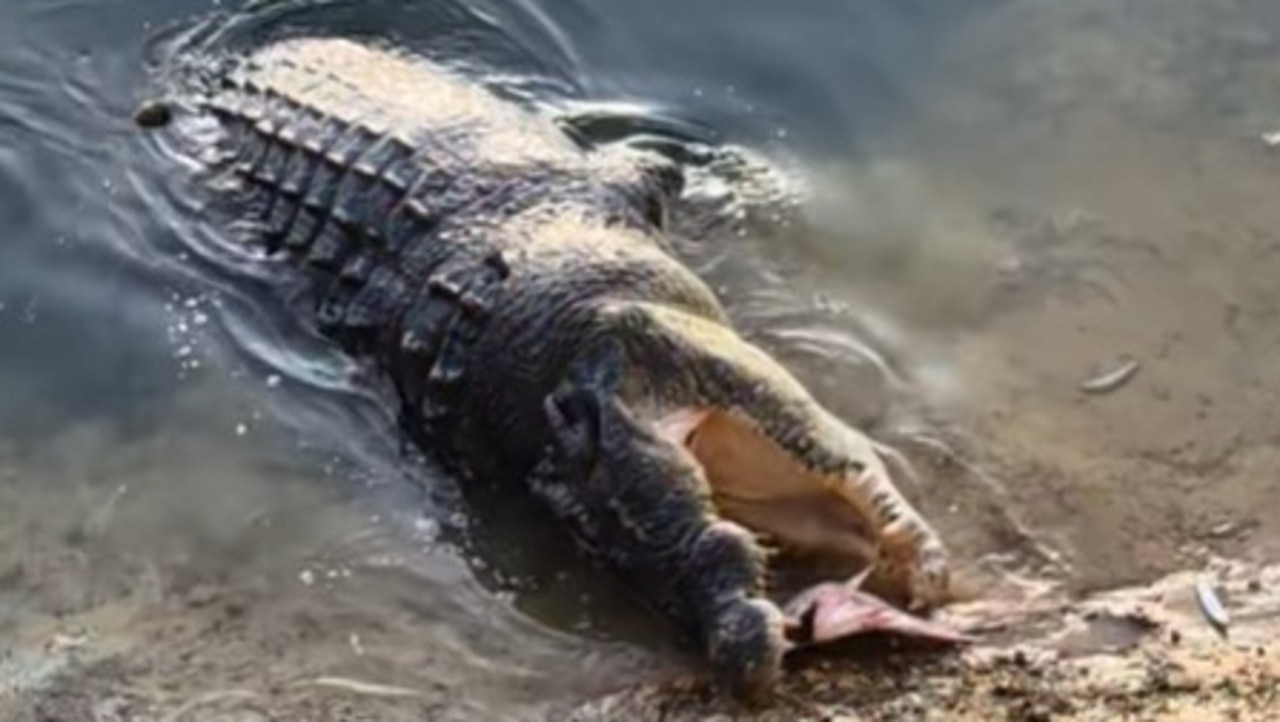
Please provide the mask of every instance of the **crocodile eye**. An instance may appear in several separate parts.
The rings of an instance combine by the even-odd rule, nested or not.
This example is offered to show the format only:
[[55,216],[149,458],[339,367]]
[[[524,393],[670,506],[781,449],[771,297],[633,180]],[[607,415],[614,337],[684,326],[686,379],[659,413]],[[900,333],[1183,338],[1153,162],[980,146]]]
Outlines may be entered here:
[[645,219],[658,230],[667,230],[669,227],[669,215],[666,204],[662,199],[656,198],[648,198],[645,203]]
[[592,392],[580,388],[551,394],[544,400],[544,409],[550,428],[553,442],[562,457],[562,461],[571,465],[583,473],[590,471],[598,457],[600,441],[600,409],[598,400]]

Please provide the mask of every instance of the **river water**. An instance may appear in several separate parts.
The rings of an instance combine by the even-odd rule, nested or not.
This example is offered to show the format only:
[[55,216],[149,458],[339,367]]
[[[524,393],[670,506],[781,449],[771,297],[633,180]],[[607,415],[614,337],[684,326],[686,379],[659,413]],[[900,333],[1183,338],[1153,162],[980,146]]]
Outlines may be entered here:
[[[208,693],[210,705],[265,693],[306,710],[348,689],[336,677],[418,689],[414,703],[443,719],[498,719],[681,664],[660,632],[589,571],[531,552],[530,530],[498,528],[475,549],[448,543],[464,512],[443,475],[405,449],[385,407],[343,357],[300,330],[268,293],[207,268],[188,240],[213,232],[197,204],[155,202],[173,167],[154,165],[128,118],[168,40],[200,28],[235,26],[241,40],[282,24],[388,39],[472,65],[504,67],[526,98],[625,103],[694,120],[796,172],[811,191],[800,222],[718,240],[702,260],[746,332],[781,356],[839,412],[895,444],[921,471],[907,490],[952,543],[968,583],[992,590],[1010,582],[1059,583],[1081,592],[1144,580],[1221,555],[1274,560],[1280,547],[1280,202],[1280,154],[1264,138],[1280,128],[1280,6],[1265,0],[1079,0],[966,0],[952,3],[723,0],[258,3],[256,9],[189,0],[8,0],[0,10],[0,638],[17,641],[0,656],[0,713],[28,719],[172,709]],[[1083,393],[1081,383],[1133,358],[1139,372],[1110,394]]]

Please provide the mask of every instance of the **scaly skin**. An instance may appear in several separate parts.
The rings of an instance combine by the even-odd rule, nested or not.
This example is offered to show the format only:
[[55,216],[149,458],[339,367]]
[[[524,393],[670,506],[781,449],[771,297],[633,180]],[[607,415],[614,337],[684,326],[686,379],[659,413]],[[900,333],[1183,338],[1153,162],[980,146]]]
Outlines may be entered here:
[[[497,463],[521,477],[584,547],[608,561],[647,600],[700,640],[715,671],[737,695],[756,698],[774,688],[786,648],[784,615],[765,595],[767,555],[753,530],[719,513],[707,474],[688,447],[660,432],[659,418],[682,409],[716,409],[781,449],[856,513],[872,536],[877,571],[908,603],[929,608],[947,599],[947,556],[937,535],[897,490],[873,442],[826,411],[787,370],[736,334],[711,290],[667,251],[662,222],[680,192],[680,169],[671,161],[634,152],[582,147],[547,119],[525,111],[430,63],[340,40],[302,38],[269,45],[223,76],[219,86],[188,105],[219,120],[228,157],[211,164],[241,181],[267,251],[288,253],[309,273],[316,301],[315,324],[350,353],[374,359],[394,384],[406,430],[426,447],[451,454],[465,466]],[[168,124],[170,111],[151,104],[137,117],[147,126]]]

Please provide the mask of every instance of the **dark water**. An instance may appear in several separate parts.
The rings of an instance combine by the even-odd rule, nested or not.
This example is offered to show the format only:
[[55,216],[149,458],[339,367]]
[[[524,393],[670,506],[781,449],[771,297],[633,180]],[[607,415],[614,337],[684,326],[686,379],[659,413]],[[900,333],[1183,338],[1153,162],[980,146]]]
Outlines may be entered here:
[[[162,218],[130,186],[137,135],[127,120],[134,103],[145,91],[145,64],[161,38],[211,22],[245,45],[267,32],[299,23],[322,31],[396,38],[407,45],[474,62],[494,58],[535,85],[532,91],[585,100],[632,100],[701,120],[738,143],[763,144],[783,139],[795,149],[848,148],[903,111],[906,79],[930,64],[929,48],[963,4],[943,13],[925,11],[923,3],[885,3],[854,8],[838,2],[781,11],[774,3],[736,4],[730,14],[714,2],[637,6],[627,3],[499,3],[465,6],[454,3],[262,3],[265,9],[234,13],[224,26],[208,19],[218,3],[16,3],[7,4],[0,27],[3,104],[4,260],[1,273],[5,400],[0,423],[14,438],[37,438],[92,417],[137,423],[184,387],[183,363],[199,363],[195,348],[210,314],[199,314],[214,290],[168,242],[174,220]],[[341,363],[303,350],[289,364]],[[448,52],[433,44],[447,26]],[[222,366],[213,375],[236,373]]]
[[[735,2],[721,0],[261,3],[249,9],[208,2],[10,2],[0,9],[0,432],[6,483],[0,535],[26,576],[0,585],[0,629],[36,628],[50,614],[87,615],[112,604],[143,609],[202,585],[262,575],[302,596],[357,569],[340,605],[309,601],[334,632],[341,613],[384,620],[406,648],[448,647],[463,661],[439,667],[402,655],[391,641],[380,656],[509,704],[525,702],[588,674],[597,659],[625,659],[645,627],[614,599],[599,616],[581,598],[613,598],[586,578],[510,597],[494,587],[486,558],[463,560],[436,539],[459,511],[448,484],[424,461],[405,454],[387,411],[346,360],[297,329],[263,288],[212,271],[192,240],[220,233],[180,191],[185,178],[160,178],[128,117],[150,82],[146,66],[186,34],[246,46],[268,33],[297,26],[384,39],[495,73],[523,97],[569,103],[627,102],[704,123],[723,138],[788,160],[819,190],[810,231],[747,238],[723,248],[717,279],[750,332],[789,358],[838,410],[899,435],[932,473],[923,504],[969,561],[990,557],[1086,588],[1143,579],[1210,553],[1275,553],[1277,536],[1258,510],[1276,504],[1279,361],[1274,165],[1259,135],[1280,128],[1280,10],[1261,2],[1228,2],[1213,10],[1188,2],[1081,3],[1068,10],[1035,0]],[[1133,387],[1105,400],[1083,399],[1074,388],[1096,366],[1127,352],[1148,361]],[[902,387],[967,440],[976,466],[959,468],[933,458],[943,433],[900,409]],[[155,597],[136,598],[135,565],[150,570]],[[121,625],[114,645],[129,647],[129,625]],[[13,662],[1,672],[41,677]],[[522,543],[497,537],[488,553]]]

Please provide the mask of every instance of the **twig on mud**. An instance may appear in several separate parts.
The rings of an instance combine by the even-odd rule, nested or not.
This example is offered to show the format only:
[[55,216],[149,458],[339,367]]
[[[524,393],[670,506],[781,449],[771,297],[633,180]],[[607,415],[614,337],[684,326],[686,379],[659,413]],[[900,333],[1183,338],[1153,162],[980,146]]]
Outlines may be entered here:
[[154,604],[162,604],[165,600],[165,595],[163,575],[158,563],[152,558],[142,558],[142,567],[140,587],[144,587],[150,602]]
[[106,500],[97,508],[90,512],[83,525],[83,531],[87,537],[102,537],[108,529],[113,518],[116,507],[121,498],[127,493],[128,489],[127,485],[123,484],[113,490]]
[[1140,364],[1136,359],[1128,358],[1115,368],[1088,379],[1080,384],[1080,390],[1086,393],[1095,394],[1104,394],[1117,390],[1127,383],[1140,370]]
[[1230,615],[1212,585],[1207,580],[1198,580],[1195,586],[1195,593],[1201,610],[1205,618],[1214,628],[1225,639],[1230,622]]
[[408,688],[367,682],[341,677],[325,676],[297,683],[295,686],[307,686],[322,687],[346,691],[361,695],[383,697],[417,697],[422,696],[421,692]]
[[192,711],[202,706],[232,699],[248,700],[258,697],[257,693],[241,689],[227,689],[204,694],[188,701],[163,718],[161,722],[176,722]]

